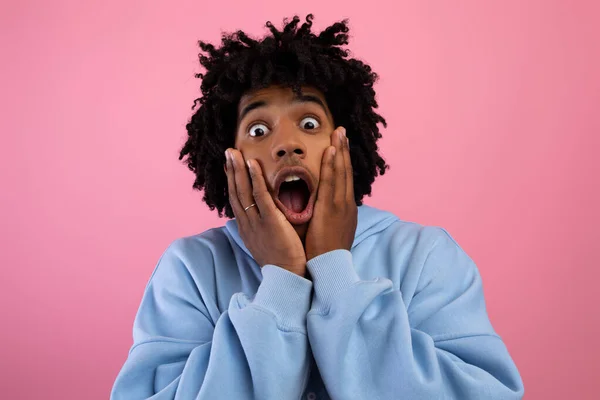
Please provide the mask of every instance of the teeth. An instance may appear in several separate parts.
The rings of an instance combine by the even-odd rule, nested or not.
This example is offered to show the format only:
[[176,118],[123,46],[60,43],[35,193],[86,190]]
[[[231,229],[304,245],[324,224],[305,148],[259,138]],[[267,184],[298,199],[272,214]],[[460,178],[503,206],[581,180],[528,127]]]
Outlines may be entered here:
[[290,182],[300,180],[299,176],[291,175],[285,178],[285,182]]

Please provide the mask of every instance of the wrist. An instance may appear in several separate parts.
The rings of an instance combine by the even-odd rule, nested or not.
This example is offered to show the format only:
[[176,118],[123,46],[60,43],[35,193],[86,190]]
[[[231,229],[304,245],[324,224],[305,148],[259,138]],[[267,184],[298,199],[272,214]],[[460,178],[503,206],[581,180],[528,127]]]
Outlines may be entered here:
[[290,263],[272,262],[266,263],[263,267],[267,265],[274,265],[304,278],[307,270],[306,261],[296,263]]
[[305,264],[301,265],[294,265],[290,266],[282,265],[281,268],[283,268],[290,272],[302,277],[305,277],[307,269]]
[[340,245],[341,246],[329,246],[311,250],[306,253],[306,257],[307,261],[309,261],[317,257],[335,250],[347,250],[347,249]]

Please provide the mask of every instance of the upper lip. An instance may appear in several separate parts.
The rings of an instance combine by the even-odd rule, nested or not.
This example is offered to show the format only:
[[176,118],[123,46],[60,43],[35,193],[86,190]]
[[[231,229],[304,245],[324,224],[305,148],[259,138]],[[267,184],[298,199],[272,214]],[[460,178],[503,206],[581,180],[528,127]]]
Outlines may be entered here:
[[282,184],[288,176],[294,175],[299,177],[301,179],[307,184],[309,192],[312,194],[314,188],[312,180],[310,175],[307,170],[303,167],[297,166],[292,167],[286,167],[282,169],[276,174],[274,184],[274,190],[277,197]]

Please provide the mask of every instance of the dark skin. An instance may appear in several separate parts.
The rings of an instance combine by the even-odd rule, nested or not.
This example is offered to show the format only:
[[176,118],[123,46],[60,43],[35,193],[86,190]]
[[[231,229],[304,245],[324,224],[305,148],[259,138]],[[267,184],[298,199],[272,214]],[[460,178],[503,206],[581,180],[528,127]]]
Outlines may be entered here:
[[[357,208],[354,198],[352,166],[350,159],[349,144],[343,127],[334,128],[333,120],[324,97],[318,90],[308,87],[302,88],[303,99],[299,99],[291,89],[273,86],[243,95],[238,108],[238,125],[234,149],[226,150],[227,161],[226,168],[230,201],[243,241],[259,265],[273,264],[302,276],[306,276],[306,261],[330,251],[338,249],[351,249],[357,224]],[[292,224],[276,203],[275,176],[280,169],[287,166],[304,167],[313,181],[315,201],[312,216],[306,224]],[[253,203],[258,204],[244,212],[244,207]]]

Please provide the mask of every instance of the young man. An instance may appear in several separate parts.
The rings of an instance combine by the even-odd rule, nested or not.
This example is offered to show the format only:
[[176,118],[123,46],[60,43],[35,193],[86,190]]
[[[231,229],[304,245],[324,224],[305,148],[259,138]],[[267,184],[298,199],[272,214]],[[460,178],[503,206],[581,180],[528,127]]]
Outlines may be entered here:
[[203,200],[212,208],[232,219],[223,227],[174,241],[161,258],[147,286],[134,325],[134,343],[113,388],[111,399],[472,399],[520,399],[524,393],[522,380],[501,338],[495,332],[487,316],[480,274],[470,258],[443,229],[405,222],[390,213],[361,204],[376,176],[388,168],[377,152],[378,124],[386,121],[373,110],[377,107],[373,85],[377,77],[366,64],[350,58],[342,46],[348,42],[346,21],[334,24],[318,35],[311,32],[311,15],[299,28],[297,16],[280,31],[267,22],[272,34],[257,42],[241,32],[224,36],[220,49],[201,41],[200,63],[207,69],[202,78],[200,105],[187,126],[189,137],[180,153],[196,176],[194,187],[205,190]]

